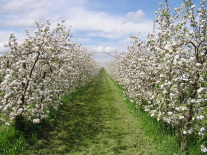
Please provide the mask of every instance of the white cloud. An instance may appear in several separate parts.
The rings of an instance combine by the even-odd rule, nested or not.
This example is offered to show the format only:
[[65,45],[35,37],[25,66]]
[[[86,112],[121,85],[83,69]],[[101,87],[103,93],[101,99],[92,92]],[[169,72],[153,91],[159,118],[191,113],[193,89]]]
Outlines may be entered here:
[[5,46],[6,42],[4,43],[0,43],[0,55],[8,51],[8,48],[5,48]]
[[105,53],[101,52],[102,53],[96,53],[94,56],[94,57],[98,63],[99,62],[102,66],[104,66],[111,61],[115,60],[113,59],[115,58]]
[[[81,8],[75,8],[67,12],[67,13],[69,24],[71,24],[73,29],[78,30],[83,30],[87,31],[87,35],[92,36],[96,36],[113,39],[117,39],[126,36],[124,35],[137,34],[140,32],[146,34],[151,30],[152,30],[152,22],[154,21],[146,20],[145,21],[143,14],[144,14],[142,10],[139,10],[133,13],[134,12],[127,13],[127,15],[125,16],[131,16],[129,21],[129,17],[122,16],[112,16],[106,13],[102,12],[96,12],[88,10]],[[141,21],[141,20],[143,21],[138,23],[133,21],[137,21]],[[73,14],[73,12],[78,12],[77,14]],[[137,16],[137,20],[136,19]]]
[[5,4],[0,7],[0,10],[4,12],[7,12],[12,13],[10,12],[17,13],[21,13],[27,11],[25,12],[29,12],[35,9],[42,8],[43,6],[47,7],[51,4],[46,1],[42,0],[37,1],[33,0],[13,0],[9,1],[9,2]]
[[[126,49],[129,39],[128,39],[130,35],[135,35],[141,32],[141,37],[144,38],[147,36],[147,33],[152,31],[153,21],[145,18],[145,13],[140,9],[134,12],[126,12],[125,15],[116,15],[101,11],[96,11],[92,10],[87,6],[90,6],[90,0],[49,0],[51,1],[45,0],[5,0],[3,4],[0,7],[0,28],[3,27],[7,31],[0,31],[0,43],[8,41],[8,35],[11,33],[6,29],[9,28],[17,37],[21,42],[24,38],[24,32],[20,32],[19,30],[28,29],[32,31],[34,27],[34,23],[37,19],[37,21],[44,22],[47,18],[53,23],[59,22],[64,19],[67,27],[72,26],[72,34],[77,34],[77,39],[86,44],[86,46],[94,50],[94,49],[100,53],[105,51],[110,52],[115,50]],[[101,61],[101,56],[104,58],[102,63],[106,63],[109,58],[99,54],[99,61]],[[94,38],[100,38],[97,40],[91,40]]]
[[98,52],[111,52],[116,50],[116,48],[107,46],[97,46],[99,47],[94,47],[93,49]]
[[145,14],[143,11],[144,10],[139,10],[141,9],[137,10],[136,12],[128,12],[126,15],[126,17],[128,20],[136,23],[137,22],[142,22],[144,20]]
[[20,20],[16,19],[18,20],[14,19],[16,20],[11,20],[6,22],[5,25],[5,26],[10,27],[22,27],[25,26],[23,27],[33,26],[34,24],[34,20],[32,19],[18,19]]
[[8,41],[9,35],[10,34],[13,32],[0,30],[0,37],[1,35],[0,39],[0,43],[2,43]]
[[108,43],[106,44],[106,43],[100,46],[89,46],[89,49],[97,51],[96,52],[94,56],[94,57],[98,63],[99,62],[102,66],[104,66],[109,63],[109,62],[114,60],[117,53],[119,53],[125,50],[125,47],[120,46],[118,42],[118,45],[114,46],[106,46],[109,45],[113,45],[113,43]]
[[5,43],[0,43],[0,51],[3,51],[5,49],[4,44]]
[[12,32],[16,37],[17,41],[20,43],[25,39],[25,35],[24,32],[18,32],[12,31],[14,32],[7,30],[6,31],[0,30],[0,37],[1,35],[0,40],[0,54],[2,53],[6,53],[4,52],[8,51],[8,48],[5,48],[5,44],[9,41],[9,37]]
[[26,28],[34,25],[34,21],[38,20],[39,21],[44,21],[46,18],[51,20],[53,22],[64,19],[68,22],[68,26],[72,26],[72,29],[76,31],[86,31],[86,35],[91,36],[95,36],[112,39],[115,39],[123,37],[126,35],[130,36],[129,35],[140,32],[145,34],[152,30],[152,21],[144,19],[145,14],[142,10],[138,10],[135,12],[128,12],[125,16],[108,14],[107,12],[95,11],[89,10],[86,6],[88,0],[82,0],[78,1],[72,0],[67,1],[65,0],[57,0],[59,1],[51,0],[49,4],[47,0],[38,0],[40,1],[32,0],[12,0],[0,7],[0,11],[7,12],[11,12],[10,13],[7,19],[0,19],[0,23],[6,27],[24,27]]
[[18,42],[21,42],[25,39],[26,35],[25,37],[25,32],[24,31],[22,32],[13,31],[5,30],[6,31],[0,30],[0,34],[1,38],[0,36],[0,42],[1,44],[7,42],[8,42],[10,34],[13,33],[15,35]]
[[89,38],[78,38],[77,41],[80,42],[88,42],[92,40]]

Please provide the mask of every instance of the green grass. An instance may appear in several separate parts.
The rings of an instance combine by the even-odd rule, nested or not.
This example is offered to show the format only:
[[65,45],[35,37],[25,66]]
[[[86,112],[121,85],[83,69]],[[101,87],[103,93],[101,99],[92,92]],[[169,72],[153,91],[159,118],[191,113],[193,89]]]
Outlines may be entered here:
[[[0,154],[3,155],[11,155],[24,154],[24,153],[26,149],[26,144],[27,146],[26,140],[24,136],[25,135],[18,131],[17,131],[14,126],[9,126],[5,125],[3,121],[0,121]],[[0,113],[0,118],[2,118],[7,121],[8,121],[8,116],[6,116]],[[1,94],[2,92],[0,90],[0,101],[1,99]],[[1,78],[0,80],[1,82]]]
[[0,125],[0,154],[3,155],[11,155],[24,154],[24,153],[26,149],[26,141],[24,135],[19,132],[12,126],[10,126]]
[[114,154],[133,155],[140,155],[144,154],[149,155],[163,155],[179,153],[179,147],[174,136],[170,135],[163,135],[162,131],[159,127],[158,124],[145,114],[135,108],[134,105],[123,99],[122,91],[116,83],[111,79],[104,69],[99,76],[85,87],[83,87],[76,93],[64,98],[63,99],[64,104],[57,114],[56,121],[53,126],[44,133],[41,139],[39,139],[35,145],[31,146],[28,152],[30,154],[50,154],[93,155],[105,154],[108,155]]
[[[168,125],[161,121],[158,121],[154,118],[150,117],[149,113],[145,112],[142,110],[137,108],[136,104],[132,103],[128,100],[126,100],[124,104],[126,105],[126,106],[131,112],[133,116],[136,120],[139,126],[143,128],[145,136],[149,137],[150,140],[156,145],[156,149],[160,154],[167,155],[203,155],[206,153],[201,152],[200,147],[200,143],[196,137],[197,136],[192,135],[189,140],[190,141],[189,145],[189,149],[185,152],[180,152],[180,148],[179,143],[180,145],[180,138],[179,140],[177,136],[176,138],[175,130],[173,127]],[[117,86],[121,90],[123,89],[115,82]]]
[[169,131],[166,130],[164,124],[161,122],[159,122],[153,118],[150,117],[148,113],[144,112],[141,110],[136,108],[136,106],[132,103],[128,101],[126,102],[127,106],[131,111],[131,112],[136,119],[140,127],[141,125],[144,131],[146,137],[147,135],[153,142],[156,146],[156,150],[161,154],[165,155],[180,154],[185,154],[180,152],[179,151],[179,145],[176,136]]
[[[51,123],[51,119],[49,120],[45,120],[40,124],[33,124],[32,122],[24,120],[19,124],[18,125],[16,124],[9,126],[8,126],[4,124],[0,124],[0,154],[3,155],[17,155],[21,154],[22,155],[27,154],[27,150],[28,146],[34,144],[40,138],[47,128],[49,128]],[[52,115],[49,117],[52,118]]]
[[195,150],[188,153],[183,153],[179,152],[179,146],[176,137],[170,132],[166,130],[164,124],[152,118],[146,113],[136,108],[134,104],[131,103],[123,98],[122,90],[110,77],[105,70],[102,70],[98,77],[83,87],[80,88],[77,92],[63,98],[62,100],[63,104],[57,112],[53,112],[49,120],[38,126],[34,126],[27,122],[23,132],[17,131],[14,127],[2,126],[0,128],[0,154],[59,154],[82,155],[112,155],[116,154],[131,155],[172,155],[191,154],[193,155],[197,153]]

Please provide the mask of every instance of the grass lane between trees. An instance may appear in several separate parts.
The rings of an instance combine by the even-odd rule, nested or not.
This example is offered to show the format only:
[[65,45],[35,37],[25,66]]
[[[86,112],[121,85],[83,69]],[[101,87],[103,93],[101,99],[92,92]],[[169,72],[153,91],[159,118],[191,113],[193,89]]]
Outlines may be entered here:
[[[138,155],[144,154],[148,155],[152,154],[156,155],[163,154],[171,154],[176,152],[179,148],[176,144],[176,140],[172,137],[166,137],[167,140],[161,139],[164,143],[168,142],[167,147],[164,146],[159,149],[162,144],[156,144],[155,139],[152,135],[146,133],[150,129],[145,129],[152,123],[147,121],[145,125],[139,118],[142,114],[137,112],[133,106],[126,101],[123,97],[122,91],[103,69],[99,76],[93,81],[86,86],[82,88],[76,93],[64,98],[63,101],[64,105],[60,109],[56,117],[56,121],[48,131],[43,134],[42,138],[38,140],[34,146],[30,147],[29,154],[57,154],[92,155],[105,154],[109,155],[111,154]],[[159,138],[161,132],[157,133]],[[149,116],[142,116],[142,118]]]
[[[16,146],[16,150],[8,151],[8,147],[5,152],[12,154],[24,154],[59,154],[82,155],[114,155],[118,154],[129,155],[180,155],[179,148],[176,138],[171,134],[166,132],[162,124],[154,119],[149,117],[148,114],[137,109],[135,105],[124,99],[121,88],[109,77],[105,70],[102,70],[99,76],[85,86],[81,88],[75,93],[63,98],[62,100],[63,104],[59,109],[47,123],[39,126],[33,132],[29,132],[30,136],[22,134],[18,132],[18,137],[14,128],[15,127],[6,127],[5,130],[7,134],[3,134],[3,130],[0,130],[0,136],[4,135],[4,140],[7,139],[7,143],[2,142],[0,137],[0,143],[10,147]],[[11,129],[13,135],[8,136]],[[33,139],[30,139],[28,144],[28,137]]]

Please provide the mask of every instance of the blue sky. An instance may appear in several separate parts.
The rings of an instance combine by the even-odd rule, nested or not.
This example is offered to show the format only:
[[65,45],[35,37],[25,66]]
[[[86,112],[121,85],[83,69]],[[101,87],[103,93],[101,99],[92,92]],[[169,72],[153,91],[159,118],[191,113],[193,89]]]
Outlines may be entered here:
[[[47,18],[53,23],[61,22],[62,20],[66,20],[65,24],[68,28],[72,26],[71,30],[73,38],[78,40],[81,43],[85,45],[88,49],[97,51],[94,57],[99,62],[104,65],[113,59],[104,52],[110,52],[113,54],[114,51],[122,51],[127,49],[127,45],[129,45],[130,36],[140,34],[141,39],[145,39],[148,33],[152,31],[154,12],[157,10],[159,2],[164,2],[164,0],[0,0],[0,51],[4,51],[3,46],[8,39],[9,33],[14,33],[19,41],[23,40],[25,36],[24,30],[28,28],[31,32],[35,30],[34,23],[36,21],[43,23]],[[171,8],[178,7],[183,1],[181,0],[169,0]],[[201,0],[193,0],[198,7]]]

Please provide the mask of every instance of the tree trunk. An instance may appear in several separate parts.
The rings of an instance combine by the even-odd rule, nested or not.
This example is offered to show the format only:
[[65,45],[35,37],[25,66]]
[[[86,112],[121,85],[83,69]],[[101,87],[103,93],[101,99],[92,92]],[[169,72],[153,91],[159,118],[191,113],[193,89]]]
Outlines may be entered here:
[[15,122],[15,128],[18,130],[23,132],[25,129],[24,117],[21,115],[17,116],[16,115]]
[[[192,107],[189,107],[189,109],[185,114],[185,122],[183,130],[186,131],[188,131],[190,128],[190,122],[192,118]],[[188,133],[184,134],[182,132],[182,138],[180,150],[182,151],[186,151],[188,148],[188,137],[189,137]]]

